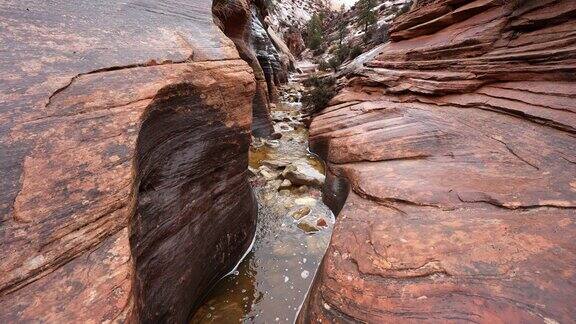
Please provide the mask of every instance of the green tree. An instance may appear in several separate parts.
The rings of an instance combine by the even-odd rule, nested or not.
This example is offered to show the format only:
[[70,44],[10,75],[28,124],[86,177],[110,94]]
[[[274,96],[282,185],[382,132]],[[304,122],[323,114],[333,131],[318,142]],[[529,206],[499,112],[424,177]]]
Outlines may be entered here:
[[350,55],[349,53],[350,59],[354,59],[359,56],[363,53],[363,50],[361,46],[357,44],[355,45],[354,45],[350,51]]
[[326,107],[330,101],[336,94],[336,80],[332,77],[319,77],[313,76],[303,82],[304,86],[307,88],[303,96],[302,100],[304,108],[304,112],[309,115]]
[[377,22],[377,13],[372,10],[376,5],[376,0],[359,0],[357,3],[357,7],[359,10],[358,21],[360,26],[363,26],[364,32],[368,32],[368,29]]
[[334,56],[328,60],[328,65],[332,68],[335,73],[337,72],[342,62],[340,60],[338,56]]
[[319,49],[323,42],[323,32],[322,17],[318,14],[314,14],[308,23],[307,28],[307,45],[310,49],[315,50]]
[[347,25],[344,21],[345,8],[343,4],[338,15],[338,21],[342,22],[338,25],[338,33],[339,45],[341,46],[344,40],[348,33]]

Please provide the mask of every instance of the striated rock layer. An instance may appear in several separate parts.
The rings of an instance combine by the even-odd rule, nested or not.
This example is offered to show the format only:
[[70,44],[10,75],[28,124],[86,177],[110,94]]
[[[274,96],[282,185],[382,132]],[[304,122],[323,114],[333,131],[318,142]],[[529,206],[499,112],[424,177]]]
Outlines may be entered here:
[[[331,174],[328,178],[331,205],[341,210],[330,246],[300,318],[299,322],[395,322],[570,323],[576,315],[576,148],[576,2],[567,0],[527,1],[473,0],[418,1],[412,11],[400,17],[391,29],[393,42],[383,48],[381,54],[350,78],[348,85],[311,123],[312,147],[327,159]],[[340,191],[349,187],[348,198]]]
[[270,115],[270,104],[278,100],[277,87],[287,82],[287,71],[294,68],[294,59],[288,48],[280,38],[276,37],[272,29],[265,26],[267,19],[267,5],[261,0],[215,0],[213,10],[218,23],[226,35],[232,39],[238,50],[241,58],[253,68],[256,79],[256,93],[253,100],[253,121],[252,128],[254,136],[263,137],[268,137],[274,132]]
[[251,108],[255,85],[252,69],[240,58],[234,45],[213,22],[211,1],[195,0],[182,1],[140,0],[103,4],[85,0],[40,2],[19,0],[0,4],[1,42],[10,50],[0,52],[0,274],[0,322],[99,322],[132,320],[142,322],[185,322],[208,287],[233,267],[252,241],[255,221],[255,204],[246,174],[251,122]]

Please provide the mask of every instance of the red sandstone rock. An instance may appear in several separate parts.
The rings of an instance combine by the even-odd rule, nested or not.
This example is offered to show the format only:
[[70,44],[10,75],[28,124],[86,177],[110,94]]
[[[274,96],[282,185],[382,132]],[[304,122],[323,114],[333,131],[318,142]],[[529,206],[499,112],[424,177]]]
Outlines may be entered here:
[[106,5],[90,1],[48,2],[26,1],[5,1],[0,5],[1,43],[7,47],[0,52],[0,217],[0,322],[99,322],[132,320],[146,322],[184,322],[208,286],[229,270],[251,242],[254,226],[255,206],[246,175],[248,146],[250,141],[251,103],[255,85],[252,70],[239,57],[234,45],[213,23],[210,1],[149,1],[111,2]]
[[286,32],[284,36],[285,41],[290,51],[294,56],[299,57],[306,48],[301,32],[297,28],[292,28]]
[[258,24],[258,17],[251,12],[253,4],[251,0],[238,0],[230,1],[219,0],[214,2],[213,10],[224,33],[233,40],[239,53],[241,58],[253,68],[256,80],[256,92],[253,101],[253,118],[252,129],[255,136],[267,137],[273,133],[273,129],[269,111],[270,101],[274,99],[270,93],[276,89],[268,89],[274,86],[270,72],[266,75],[263,69],[251,40],[254,38],[254,34],[258,32],[254,26]]
[[[394,323],[398,322],[569,323],[576,319],[576,221],[576,37],[575,2],[566,0],[550,1],[420,1],[413,11],[401,17],[392,30],[392,42],[383,48],[380,56],[352,76],[348,85],[333,101],[331,106],[315,117],[311,127],[312,148],[326,158],[330,172],[327,185],[329,204],[340,211],[331,243],[309,297],[302,310],[299,322],[347,322]],[[351,191],[346,200],[343,189]]]

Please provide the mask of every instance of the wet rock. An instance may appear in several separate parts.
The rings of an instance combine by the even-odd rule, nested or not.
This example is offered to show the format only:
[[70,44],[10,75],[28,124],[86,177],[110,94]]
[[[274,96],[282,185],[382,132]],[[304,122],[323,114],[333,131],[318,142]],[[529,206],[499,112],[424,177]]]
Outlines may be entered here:
[[262,162],[262,164],[271,168],[276,169],[282,169],[289,165],[291,163],[289,159],[277,159],[273,160],[266,160]]
[[278,190],[280,187],[283,181],[278,179],[276,180],[270,181],[268,184],[269,187],[273,188],[273,190]]
[[293,186],[292,185],[292,184],[290,180],[286,179],[284,179],[279,186],[280,189],[287,189]]
[[276,148],[280,146],[280,142],[277,140],[265,140],[264,142],[266,146],[273,148]]
[[312,233],[320,231],[320,227],[319,229],[315,224],[310,222],[306,220],[302,220],[302,221],[298,223],[297,227],[307,233]]
[[305,207],[303,207],[292,213],[291,215],[295,220],[299,220],[304,217],[311,213],[311,208],[307,206]]
[[277,199],[277,197],[276,193],[271,190],[267,190],[262,196],[266,203],[270,203],[268,202]]
[[280,122],[275,125],[275,129],[276,129],[281,132],[285,132],[293,130],[293,128],[291,126],[284,122]]
[[248,166],[248,170],[250,174],[248,175],[253,176],[257,176],[259,174],[259,170],[255,168]]
[[252,140],[251,144],[252,148],[256,148],[257,149],[263,147],[265,145],[265,141],[261,138],[257,137],[252,137]]
[[282,134],[279,132],[275,132],[271,134],[270,137],[271,139],[276,140],[280,139],[282,138]]
[[265,166],[261,166],[259,169],[259,172],[261,176],[263,176],[266,181],[269,181],[277,179],[280,174],[279,173],[272,170]]
[[322,186],[325,180],[325,176],[308,164],[303,162],[294,162],[286,167],[282,174],[283,177],[289,180],[294,184],[299,185]]
[[266,186],[267,182],[264,178],[260,177],[254,177],[250,179],[250,184],[254,187],[261,187]]
[[299,186],[296,190],[296,193],[303,194],[308,193],[310,189],[308,186],[304,185],[303,186]]
[[309,197],[301,197],[303,198],[298,198],[293,201],[298,205],[314,206],[317,204],[317,200],[313,198]]
[[271,112],[271,116],[274,122],[282,122],[287,120],[285,119],[291,120],[290,116],[287,115],[287,112],[283,111],[277,111],[277,110]]

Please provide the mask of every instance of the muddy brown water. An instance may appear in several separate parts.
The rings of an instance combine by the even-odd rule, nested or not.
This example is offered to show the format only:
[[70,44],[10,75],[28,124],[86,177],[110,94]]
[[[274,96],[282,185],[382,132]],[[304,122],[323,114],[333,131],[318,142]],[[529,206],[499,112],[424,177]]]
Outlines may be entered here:
[[[314,188],[306,186],[295,186],[285,189],[278,189],[280,179],[270,179],[263,176],[257,171],[271,161],[276,163],[305,162],[324,174],[324,167],[322,161],[308,151],[308,131],[300,121],[300,104],[284,102],[273,108],[272,113],[276,120],[275,129],[283,134],[280,140],[270,141],[255,139],[250,154],[250,167],[256,174],[251,180],[259,205],[258,222],[255,241],[252,249],[241,263],[235,272],[221,280],[212,291],[190,323],[293,323],[304,300],[330,240],[334,219],[332,212],[322,201],[320,188]],[[321,226],[316,226],[317,231],[307,232],[297,225],[302,222]],[[297,221],[292,215],[301,209],[310,210],[310,214]]]

